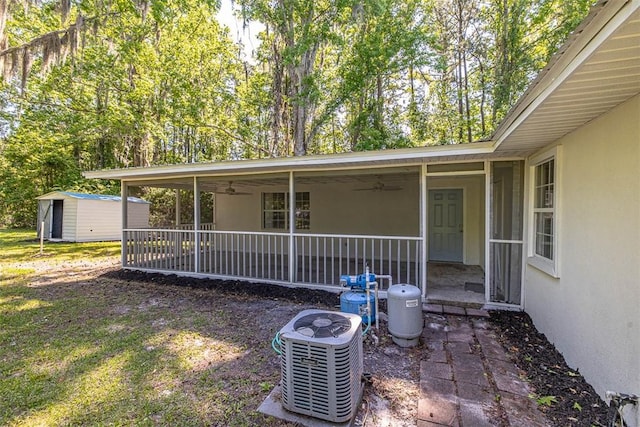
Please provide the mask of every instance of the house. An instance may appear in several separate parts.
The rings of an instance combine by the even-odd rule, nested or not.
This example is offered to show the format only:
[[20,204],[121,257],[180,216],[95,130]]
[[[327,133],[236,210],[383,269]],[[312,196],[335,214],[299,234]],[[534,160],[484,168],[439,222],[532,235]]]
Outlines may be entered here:
[[[455,266],[476,265],[481,269],[484,307],[525,310],[572,367],[579,370],[603,398],[606,390],[640,394],[640,93],[640,0],[600,2],[512,109],[489,141],[469,144],[315,156],[178,165],[88,172],[87,178],[121,179],[124,197],[131,187],[143,186],[193,190],[195,223],[193,229],[138,229],[124,223],[123,268],[207,277],[228,277],[259,282],[336,289],[339,274],[355,274],[368,265],[374,272],[393,275],[395,281],[420,285],[425,301],[431,297],[430,273],[444,262]],[[200,196],[203,192],[215,193],[213,224],[207,231],[201,228]],[[628,420],[638,419],[637,406]]]
[[[121,197],[117,196],[79,193],[62,191],[54,191],[38,197],[38,237],[44,229],[44,238],[50,240],[79,242],[120,240],[122,235]],[[149,202],[133,197],[128,197],[128,225],[136,227],[149,227]]]

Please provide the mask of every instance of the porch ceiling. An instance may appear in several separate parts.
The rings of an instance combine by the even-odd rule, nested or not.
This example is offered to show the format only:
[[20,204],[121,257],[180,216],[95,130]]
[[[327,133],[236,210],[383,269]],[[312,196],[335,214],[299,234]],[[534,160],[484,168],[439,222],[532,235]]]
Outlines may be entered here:
[[551,143],[627,100],[640,92],[640,1],[634,0],[629,2],[619,1],[600,2],[591,14],[576,31],[573,37],[559,52],[549,66],[536,80],[496,131],[494,138],[497,142],[497,151],[510,150],[534,151]]
[[[419,169],[415,168],[407,168],[399,170],[386,169],[361,171],[345,171],[339,174],[316,173],[296,175],[295,180],[295,185],[309,185],[340,184],[359,183],[365,185],[370,185],[382,180],[385,185],[394,186],[413,180],[417,180]],[[272,174],[268,175],[255,175],[231,177],[204,176],[199,178],[198,183],[202,191],[217,192],[222,192],[231,185],[235,189],[241,191],[248,191],[252,188],[261,187],[279,187],[288,186],[288,174]],[[163,188],[193,190],[193,177],[184,177],[183,178],[137,181],[134,185]]]

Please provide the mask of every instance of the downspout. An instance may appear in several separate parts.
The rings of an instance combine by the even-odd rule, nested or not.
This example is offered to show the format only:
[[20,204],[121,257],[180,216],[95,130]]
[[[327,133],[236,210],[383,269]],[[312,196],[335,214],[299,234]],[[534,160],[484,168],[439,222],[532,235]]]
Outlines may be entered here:
[[194,272],[199,274],[200,270],[201,247],[200,236],[200,229],[201,223],[200,198],[200,188],[198,178],[194,176],[193,184],[194,198],[193,222],[194,224],[194,238],[193,247],[195,248],[194,259]]
[[288,270],[289,274],[289,283],[293,284],[295,280],[295,273],[296,267],[295,262],[296,258],[294,241],[295,223],[295,193],[294,172],[290,170],[289,175],[289,258],[289,266]]
[[122,180],[121,183],[121,202],[122,226],[121,249],[121,259],[122,267],[125,267],[127,264],[127,260],[128,256],[127,251],[127,242],[128,236],[126,231],[125,231],[128,227],[128,185],[126,181]]

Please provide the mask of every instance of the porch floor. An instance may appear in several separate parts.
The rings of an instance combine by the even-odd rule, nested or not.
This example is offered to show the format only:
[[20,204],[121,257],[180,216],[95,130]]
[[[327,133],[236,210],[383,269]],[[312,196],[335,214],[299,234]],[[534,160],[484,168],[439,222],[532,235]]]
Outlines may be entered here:
[[483,306],[485,302],[484,285],[484,271],[479,265],[467,265],[459,263],[429,262],[427,269],[427,303],[434,304],[445,304],[479,308]]

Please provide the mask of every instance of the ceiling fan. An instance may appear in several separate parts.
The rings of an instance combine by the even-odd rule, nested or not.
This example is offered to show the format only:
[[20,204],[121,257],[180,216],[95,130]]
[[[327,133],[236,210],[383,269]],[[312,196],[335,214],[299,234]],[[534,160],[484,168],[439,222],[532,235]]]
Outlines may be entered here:
[[232,181],[229,181],[229,186],[223,190],[221,191],[214,191],[215,194],[223,194],[232,196],[251,195],[251,193],[245,192],[236,191],[236,190],[232,185]]
[[391,191],[397,191],[402,190],[402,187],[398,186],[389,185],[385,185],[382,181],[378,180],[377,182],[373,184],[373,186],[365,188],[358,188],[353,190],[356,191],[370,191],[374,192]]

